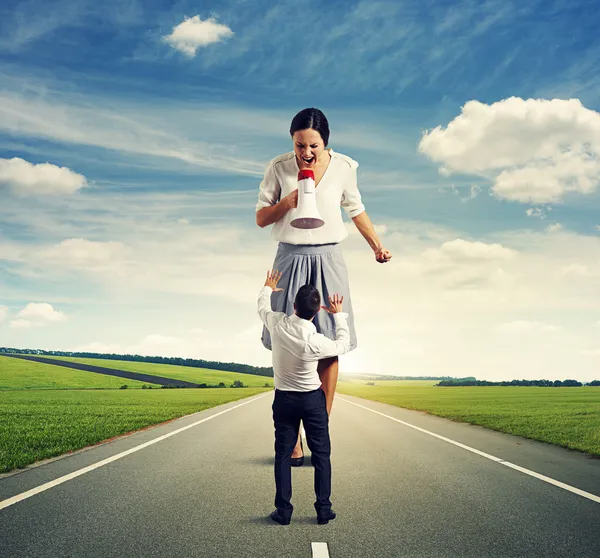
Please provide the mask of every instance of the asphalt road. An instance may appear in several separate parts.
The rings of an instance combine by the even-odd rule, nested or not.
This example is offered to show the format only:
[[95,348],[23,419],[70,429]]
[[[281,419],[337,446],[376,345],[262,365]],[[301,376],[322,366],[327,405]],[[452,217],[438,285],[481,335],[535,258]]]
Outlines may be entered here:
[[[333,478],[332,502],[339,518],[325,526],[318,526],[314,515],[313,470],[309,463],[293,471],[295,513],[290,526],[280,526],[267,519],[273,508],[273,429],[270,406],[274,395],[270,392],[251,399],[234,402],[196,414],[1,478],[0,483],[0,556],[4,557],[327,557],[546,557],[600,557],[600,502],[591,495],[600,495],[600,460],[575,452],[411,411],[346,396],[337,396],[331,419]],[[15,496],[128,450],[133,452],[1,509]],[[525,473],[529,470],[565,484],[562,488]],[[506,466],[506,462],[523,467],[522,471]],[[582,495],[571,492],[569,486],[586,492]],[[175,433],[154,443],[158,437]]]

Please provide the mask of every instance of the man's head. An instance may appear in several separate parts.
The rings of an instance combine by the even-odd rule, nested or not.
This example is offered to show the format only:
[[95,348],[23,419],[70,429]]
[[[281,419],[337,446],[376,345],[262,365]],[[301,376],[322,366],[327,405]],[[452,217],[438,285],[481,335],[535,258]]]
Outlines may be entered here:
[[301,287],[298,291],[295,299],[294,306],[297,315],[302,318],[311,321],[321,308],[321,297],[319,292],[313,285],[308,284]]

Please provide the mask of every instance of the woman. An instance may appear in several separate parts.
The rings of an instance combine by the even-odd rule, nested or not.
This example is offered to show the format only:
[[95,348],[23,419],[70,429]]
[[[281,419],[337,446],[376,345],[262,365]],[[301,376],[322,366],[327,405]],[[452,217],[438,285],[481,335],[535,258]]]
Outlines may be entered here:
[[[268,165],[261,183],[256,211],[256,222],[261,228],[273,224],[272,236],[279,242],[273,268],[283,273],[279,285],[283,290],[272,294],[272,309],[290,315],[294,313],[293,306],[294,298],[300,286],[310,283],[320,291],[323,300],[327,301],[330,294],[339,293],[344,297],[344,310],[348,315],[351,338],[351,351],[357,345],[347,271],[339,243],[348,236],[342,219],[341,208],[345,210],[373,251],[377,262],[385,263],[391,259],[391,253],[383,247],[365,210],[357,185],[357,162],[346,156],[327,149],[330,133],[327,118],[318,108],[308,108],[301,111],[293,118],[290,129],[294,151],[275,157]],[[290,225],[298,200],[298,173],[300,169],[311,169],[315,177],[315,196],[318,210],[325,224],[317,229],[296,229]],[[319,360],[318,371],[326,397],[327,413],[331,411],[338,375],[338,357]],[[313,322],[319,332],[334,340],[335,334],[334,320],[329,313],[319,312]],[[303,450],[300,436],[292,454],[292,464],[298,466],[303,464]],[[263,328],[262,341],[266,348],[272,349],[268,328]]]

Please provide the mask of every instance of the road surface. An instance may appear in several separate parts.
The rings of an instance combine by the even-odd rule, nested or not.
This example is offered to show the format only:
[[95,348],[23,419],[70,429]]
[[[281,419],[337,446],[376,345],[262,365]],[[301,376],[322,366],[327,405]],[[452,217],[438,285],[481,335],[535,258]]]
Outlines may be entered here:
[[600,557],[600,461],[580,453],[412,411],[342,395],[336,396],[331,420],[333,480],[332,503],[338,519],[320,527],[314,514],[313,470],[307,458],[303,467],[293,470],[293,518],[290,526],[281,526],[268,519],[274,500],[272,391],[258,396],[217,407],[0,478],[0,557],[36,557],[252,557],[375,558],[394,557],[595,557]]

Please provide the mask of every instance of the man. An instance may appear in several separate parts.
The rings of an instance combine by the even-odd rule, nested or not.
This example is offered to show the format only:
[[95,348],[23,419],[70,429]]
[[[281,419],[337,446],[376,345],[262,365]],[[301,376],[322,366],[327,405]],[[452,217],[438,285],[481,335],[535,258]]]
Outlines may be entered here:
[[[287,316],[284,312],[272,312],[270,299],[272,291],[282,291],[276,286],[282,274],[276,270],[267,273],[266,281],[258,296],[258,313],[271,334],[275,393],[272,409],[275,428],[275,481],[276,485],[275,510],[269,517],[284,526],[290,523],[292,514],[291,455],[298,437],[300,421],[303,422],[315,472],[314,486],[316,497],[315,507],[318,524],[325,524],[337,517],[331,508],[331,477],[329,423],[326,401],[317,370],[318,360],[347,353],[350,348],[350,337],[346,313],[342,312],[343,297],[336,294],[329,298],[329,307],[321,306],[320,292],[312,285],[303,285],[296,295],[294,305],[295,314]],[[331,313],[335,322],[336,339],[332,340],[317,332],[312,320],[321,308]]]

